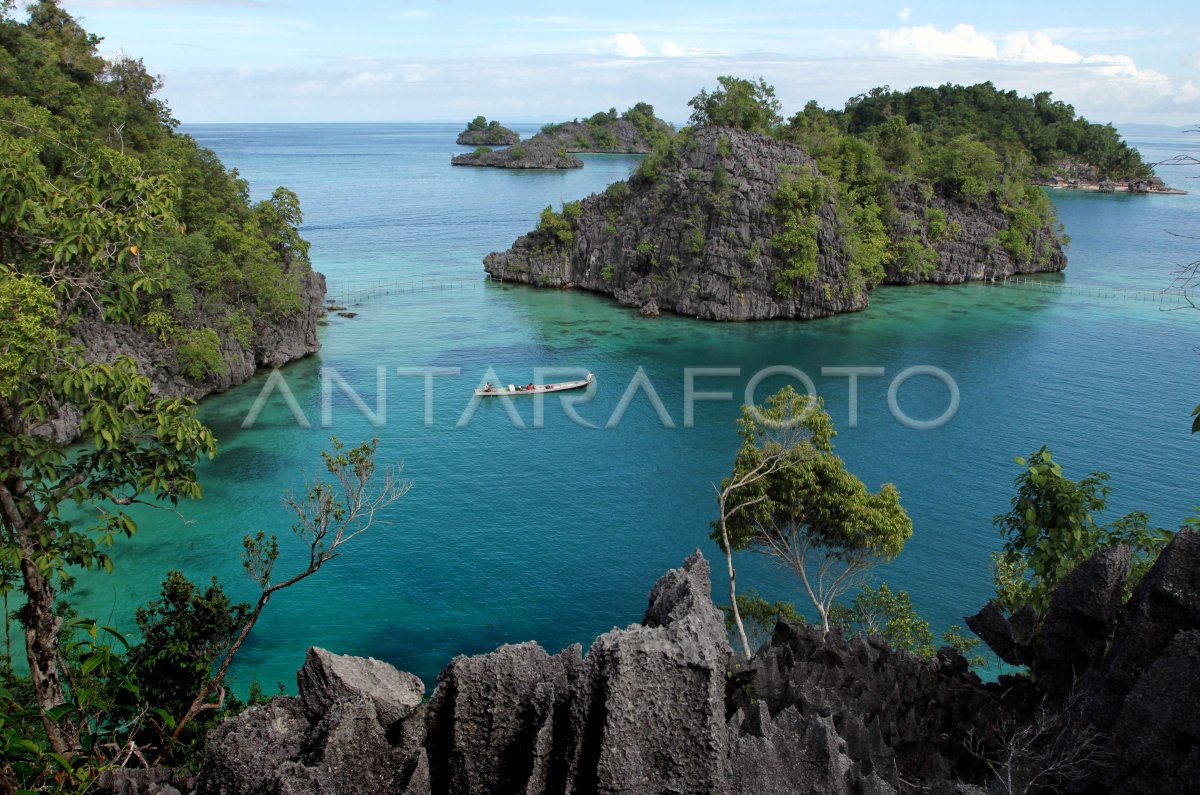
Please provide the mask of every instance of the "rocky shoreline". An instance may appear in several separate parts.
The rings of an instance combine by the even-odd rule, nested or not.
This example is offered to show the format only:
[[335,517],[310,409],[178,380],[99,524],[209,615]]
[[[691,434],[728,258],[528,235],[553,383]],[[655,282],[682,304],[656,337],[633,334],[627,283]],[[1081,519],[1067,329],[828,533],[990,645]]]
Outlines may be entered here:
[[1030,674],[983,683],[954,648],[942,648],[932,662],[890,650],[880,638],[822,636],[818,628],[783,621],[749,662],[731,653],[722,616],[711,601],[709,565],[698,552],[654,585],[642,623],[603,634],[584,653],[578,644],[551,656],[535,643],[504,646],[487,655],[454,658],[426,702],[421,681],[384,663],[311,649],[298,676],[299,696],[280,696],[221,723],[207,738],[203,767],[197,779],[162,769],[113,771],[101,791],[129,793],[237,795],[378,792],[412,795],[474,793],[875,793],[985,793],[1042,789],[1061,792],[1183,792],[1200,777],[1200,607],[1200,535],[1184,529],[1167,547],[1127,601],[1122,601],[1131,553],[1122,545],[1100,551],[1062,581],[1044,616],[1025,609],[1007,618],[991,604],[968,622],[1007,662],[1028,666]]
[[[85,358],[93,362],[111,362],[122,356],[130,357],[137,363],[139,371],[151,379],[154,394],[199,400],[210,395],[223,392],[248,380],[261,368],[277,367],[318,352],[317,325],[325,310],[326,281],[323,274],[311,270],[301,278],[299,293],[301,310],[280,319],[255,326],[253,343],[245,345],[225,329],[222,314],[204,313],[191,321],[197,328],[210,328],[219,333],[221,354],[226,370],[195,381],[185,376],[175,348],[146,327],[105,322],[98,317],[84,318],[73,329],[73,338],[83,346]],[[58,407],[51,418],[39,431],[66,445],[77,438],[80,414],[74,406]]]

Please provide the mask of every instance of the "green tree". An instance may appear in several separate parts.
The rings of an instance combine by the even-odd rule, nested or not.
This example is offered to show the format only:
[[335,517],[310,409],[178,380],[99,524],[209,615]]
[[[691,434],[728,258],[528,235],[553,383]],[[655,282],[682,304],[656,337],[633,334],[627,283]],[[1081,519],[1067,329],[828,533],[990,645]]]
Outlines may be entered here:
[[880,635],[893,650],[909,652],[925,659],[932,659],[936,652],[929,623],[918,614],[906,591],[893,592],[886,583],[882,583],[876,588],[864,584],[850,605],[833,605],[830,617],[831,622],[841,626],[847,634]]
[[[305,567],[280,580],[274,580],[278,549],[278,538],[261,531],[243,538],[243,569],[261,590],[253,608],[235,613],[234,624],[240,623],[222,654],[210,657],[208,670],[213,672],[197,689],[187,709],[175,724],[172,739],[177,740],[201,713],[224,708],[227,696],[222,682],[234,659],[273,595],[306,579],[330,561],[342,555],[344,546],[372,527],[377,513],[401,499],[408,491],[410,483],[399,478],[399,467],[386,466],[377,478],[377,439],[348,449],[334,436],[331,440],[332,450],[321,452],[326,476],[314,479],[302,497],[288,495],[285,502],[296,519],[291,529],[295,536],[309,546],[309,559]],[[214,702],[207,699],[215,692],[219,695]]]
[[1133,568],[1130,587],[1147,571],[1172,535],[1166,530],[1150,527],[1148,514],[1136,511],[1106,524],[1099,523],[1096,517],[1106,509],[1110,490],[1107,473],[1095,472],[1078,481],[1067,478],[1047,447],[1043,446],[1029,457],[1015,459],[1024,470],[1016,479],[1017,494],[1012,498],[1010,510],[993,518],[1004,539],[1003,550],[993,555],[998,604],[1011,611],[1027,603],[1040,611],[1047,609],[1054,586],[1077,565],[1102,548],[1118,544],[1128,544],[1133,554]]
[[[112,566],[102,549],[137,528],[123,507],[143,500],[171,502],[201,495],[192,465],[198,457],[215,453],[215,441],[187,401],[152,396],[150,380],[139,374],[132,360],[122,358],[110,364],[89,363],[66,332],[81,314],[101,309],[107,317],[127,318],[137,304],[139,291],[156,290],[156,273],[143,266],[139,244],[172,218],[173,185],[167,180],[138,176],[125,156],[103,149],[79,164],[70,183],[49,183],[34,140],[0,135],[0,224],[6,231],[14,263],[0,269],[0,305],[7,307],[0,339],[8,340],[0,357],[4,390],[0,397],[0,530],[6,564],[21,573],[26,602],[20,612],[34,693],[52,749],[65,757],[78,749],[78,726],[70,719],[55,719],[67,699],[60,666],[59,639],[63,619],[56,612],[56,598],[72,567]],[[64,450],[41,429],[69,405],[80,411],[79,431],[92,448],[79,451]],[[94,508],[100,518],[92,526],[75,527],[60,517],[59,507],[68,500]],[[41,327],[36,339],[31,333],[34,323]]]
[[142,639],[126,653],[132,687],[124,691],[129,699],[124,708],[133,714],[142,706],[153,707],[152,715],[131,738],[137,746],[161,749],[163,758],[181,760],[180,745],[190,748],[202,740],[202,731],[190,731],[173,744],[169,739],[177,717],[183,715],[197,692],[211,674],[214,661],[233,641],[246,619],[250,605],[243,603],[233,603],[215,577],[205,588],[193,583],[178,571],[169,571],[163,582],[160,597],[137,610],[136,621]]
[[774,133],[783,121],[780,113],[781,103],[776,99],[774,89],[761,78],[756,81],[728,76],[719,76],[719,88],[710,93],[705,88],[687,103],[693,110],[690,119],[691,124],[698,127],[711,126],[727,126],[767,134]]
[[895,558],[912,533],[912,522],[900,504],[898,490],[890,483],[873,493],[847,469],[844,462],[833,452],[834,425],[818,399],[802,396],[789,386],[770,397],[764,406],[744,408],[739,424],[743,443],[734,460],[733,474],[722,486],[736,482],[774,456],[780,456],[783,463],[765,475],[736,488],[732,497],[745,507],[719,521],[713,537],[727,550],[751,549],[770,556],[796,573],[818,614],[825,632],[830,629],[829,612],[835,600],[851,588],[872,565]]
[[794,603],[782,600],[769,602],[754,589],[750,589],[748,593],[736,594],[736,608],[732,605],[721,605],[720,608],[725,616],[727,630],[733,632],[746,633],[744,626],[738,627],[743,618],[751,624],[748,634],[754,646],[759,646],[772,635],[777,622],[781,620],[803,624],[806,618],[797,611]]

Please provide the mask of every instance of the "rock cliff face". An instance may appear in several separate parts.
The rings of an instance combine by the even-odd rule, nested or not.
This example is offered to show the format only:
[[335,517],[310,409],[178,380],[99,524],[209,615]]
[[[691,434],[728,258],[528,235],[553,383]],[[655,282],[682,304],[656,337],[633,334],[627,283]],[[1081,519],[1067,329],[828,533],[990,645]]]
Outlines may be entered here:
[[[457,657],[441,675],[427,704],[419,680],[376,661],[342,657],[314,648],[298,676],[299,697],[280,697],[222,723],[207,739],[204,765],[196,785],[200,793],[505,793],[784,793],[1187,792],[1200,775],[1200,535],[1182,530],[1126,604],[1120,604],[1130,556],[1124,547],[1099,552],[1062,582],[1045,616],[1033,616],[1033,632],[1007,625],[1004,615],[970,619],[981,636],[1029,662],[1032,675],[982,684],[958,652],[945,647],[932,662],[890,650],[880,639],[823,637],[816,628],[782,622],[750,662],[732,657],[720,614],[710,600],[708,563],[697,553],[654,585],[642,624],[601,635],[585,655],[577,645],[551,656],[535,643],[506,646],[480,657]],[[108,791],[166,793],[167,774],[134,770],[111,777]]]
[[[544,130],[521,144],[500,151],[461,154],[451,159],[453,165],[507,168],[581,168],[584,162],[570,153],[647,153],[652,147],[652,140],[642,128],[626,118],[618,118],[598,125],[581,122],[566,122]],[[660,120],[655,120],[656,129],[665,134],[673,134],[672,128]]]
[[[786,262],[774,239],[784,228],[772,202],[785,178],[796,173],[820,174],[814,161],[798,146],[761,135],[725,128],[698,129],[675,163],[652,180],[635,178],[585,199],[569,242],[536,231],[518,239],[508,251],[490,254],[483,262],[492,277],[546,287],[576,287],[614,296],[620,303],[654,314],[660,309],[711,320],[808,319],[866,308],[870,284],[855,276],[846,241],[838,228],[835,196],[816,209],[818,262],[814,276],[781,285],[779,275]],[[996,239],[1009,226],[1006,216],[994,198],[970,205],[940,194],[927,195],[915,186],[897,182],[891,190],[897,217],[889,231],[893,241],[912,237],[935,254],[929,268],[909,268],[898,258],[886,266],[885,283],[904,284],[926,281],[946,283],[1003,278],[1016,273],[1062,270],[1066,263],[1055,230],[1043,227],[1029,243],[1043,255],[1017,260]],[[944,212],[947,234],[933,240],[925,221],[930,208]]]
[[[74,327],[73,336],[83,345],[88,361],[111,362],[121,356],[131,357],[138,365],[140,371],[152,380],[154,391],[158,394],[199,399],[211,394],[222,392],[247,380],[261,367],[277,367],[315,352],[320,348],[316,333],[318,320],[324,311],[325,276],[311,271],[303,278],[300,291],[302,310],[277,321],[256,326],[252,346],[244,346],[230,333],[223,331],[222,316],[213,316],[200,325],[218,330],[226,370],[195,382],[185,376],[173,348],[145,327],[108,323],[97,317],[83,319]],[[72,406],[60,407],[56,415],[45,427],[45,432],[64,445],[77,438],[79,414]]]

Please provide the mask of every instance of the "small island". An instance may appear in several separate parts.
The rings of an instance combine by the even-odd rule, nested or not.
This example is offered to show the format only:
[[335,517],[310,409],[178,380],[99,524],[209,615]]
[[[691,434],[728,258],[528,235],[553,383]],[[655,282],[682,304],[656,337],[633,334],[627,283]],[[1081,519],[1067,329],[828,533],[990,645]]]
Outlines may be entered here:
[[630,180],[613,184],[603,193],[543,211],[536,229],[515,241],[509,250],[487,255],[484,269],[494,278],[545,287],[576,287],[609,295],[649,316],[663,310],[709,320],[809,319],[866,309],[870,291],[878,285],[1003,280],[1015,274],[1061,271],[1066,265],[1062,231],[1047,193],[1036,182],[1065,160],[1083,164],[1108,180],[1148,180],[1151,171],[1110,126],[1089,123],[1045,93],[1027,99],[990,85],[915,88],[906,93],[878,89],[851,99],[844,110],[825,110],[813,102],[785,122],[771,86],[722,76],[720,89],[693,98],[692,126],[658,143]]
[[615,108],[595,114],[587,119],[547,125],[536,135],[524,142],[500,151],[483,145],[474,152],[455,156],[452,165],[519,169],[560,169],[583,168],[583,161],[573,155],[578,153],[647,154],[659,142],[670,138],[675,133],[671,125],[655,117],[653,107],[647,103],[638,103],[619,115]]
[[510,146],[519,142],[520,134],[504,126],[495,120],[489,121],[481,115],[474,118],[458,136],[456,140],[456,144],[468,146]]

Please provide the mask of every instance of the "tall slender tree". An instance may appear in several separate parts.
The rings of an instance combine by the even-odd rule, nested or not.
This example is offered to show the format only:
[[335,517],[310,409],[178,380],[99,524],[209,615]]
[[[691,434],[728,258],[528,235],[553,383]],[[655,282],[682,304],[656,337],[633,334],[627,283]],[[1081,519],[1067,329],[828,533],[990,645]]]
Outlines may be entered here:
[[[900,503],[898,490],[890,483],[873,493],[846,468],[844,461],[833,453],[834,424],[818,399],[800,395],[789,386],[770,397],[764,406],[744,408],[740,423],[743,443],[735,459],[733,472],[722,486],[736,485],[727,504],[740,507],[719,519],[713,535],[726,550],[750,549],[768,555],[797,574],[827,633],[830,627],[829,614],[834,601],[857,585],[868,568],[896,557],[912,533],[912,522]],[[764,464],[778,456],[778,465]],[[766,471],[761,477],[752,476],[756,470]]]

